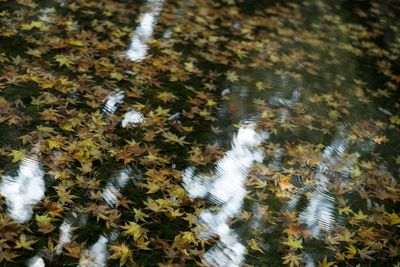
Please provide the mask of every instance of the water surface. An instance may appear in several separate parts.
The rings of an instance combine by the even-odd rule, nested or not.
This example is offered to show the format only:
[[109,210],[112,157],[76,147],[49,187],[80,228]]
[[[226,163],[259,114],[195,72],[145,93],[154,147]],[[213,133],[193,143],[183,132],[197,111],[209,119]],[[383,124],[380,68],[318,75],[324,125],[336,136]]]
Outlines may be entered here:
[[399,86],[400,24],[397,18],[400,7],[397,2],[299,1],[282,2],[260,1],[172,1],[168,0],[126,1],[20,1],[0,3],[1,36],[0,49],[0,189],[2,204],[0,219],[1,253],[0,262],[6,266],[378,266],[399,266],[399,137],[400,117]]

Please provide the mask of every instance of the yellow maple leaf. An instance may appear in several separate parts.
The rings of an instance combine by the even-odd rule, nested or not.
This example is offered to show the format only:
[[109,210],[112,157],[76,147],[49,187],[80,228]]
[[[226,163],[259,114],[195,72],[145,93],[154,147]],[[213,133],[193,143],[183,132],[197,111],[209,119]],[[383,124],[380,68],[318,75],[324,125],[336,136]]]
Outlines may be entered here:
[[255,251],[258,251],[264,254],[264,251],[260,248],[255,239],[249,239],[251,240],[247,240],[247,244],[251,247],[249,248]]
[[289,264],[289,267],[296,267],[300,266],[301,256],[291,253],[289,253],[289,254],[281,258],[284,260],[283,263],[284,264]]
[[231,82],[235,82],[239,80],[239,78],[235,71],[227,71],[225,74],[227,79]]
[[84,43],[82,41],[74,39],[69,39],[67,42],[72,45],[77,46],[84,46]]
[[25,23],[21,25],[21,29],[24,30],[30,30],[34,28],[38,28],[39,29],[42,31],[46,31],[50,28],[42,22],[40,21],[33,21],[30,23]]
[[297,239],[291,236],[289,236],[288,240],[281,243],[289,247],[290,250],[295,250],[304,248],[303,247],[302,242],[303,242],[301,238],[299,239]]
[[26,156],[26,151],[24,150],[12,150],[11,153],[8,154],[13,157],[12,163],[13,162],[18,162],[25,158]]
[[56,55],[54,58],[56,59],[54,60],[58,62],[60,67],[62,66],[66,66],[66,67],[70,68],[73,63],[73,62],[70,58],[70,57],[63,55]]
[[189,143],[183,140],[187,137],[186,136],[180,137],[170,132],[165,132],[167,133],[163,133],[163,137],[165,138],[165,142],[170,143],[176,143],[182,146],[185,146],[183,145],[187,144]]
[[400,118],[397,114],[396,116],[391,116],[389,119],[391,123],[395,124],[400,125]]
[[124,233],[125,235],[129,235],[133,237],[134,240],[137,240],[141,237],[147,237],[147,234],[148,230],[144,228],[143,228],[138,224],[134,222],[129,222],[129,224],[124,226],[121,226],[121,228],[125,230]]
[[38,241],[32,240],[27,240],[25,235],[23,234],[21,234],[19,238],[20,239],[16,241],[16,246],[13,248],[19,249],[17,248],[21,248],[29,250],[33,250],[34,249],[30,246],[36,243]]
[[131,250],[126,244],[122,243],[118,245],[112,245],[110,246],[110,250],[114,252],[113,253],[110,257],[110,259],[119,259],[120,261],[120,266],[122,266],[126,263],[128,259],[132,260],[132,252]]
[[256,84],[255,84],[257,89],[260,90],[264,90],[265,88],[265,86],[263,82],[259,81],[260,82],[256,82]]
[[156,97],[160,100],[164,102],[165,103],[169,102],[173,102],[179,98],[174,95],[175,94],[168,92],[165,91],[158,93]]
[[347,251],[348,253],[346,254],[346,258],[350,259],[354,258],[354,257],[357,252],[357,250],[355,246],[351,244],[347,247]]
[[389,217],[390,221],[391,224],[394,225],[400,224],[400,219],[399,215],[394,212],[390,213],[386,212],[384,213]]
[[318,261],[318,267],[330,267],[334,265],[336,263],[334,262],[328,262],[327,258],[325,257],[323,261],[322,262]]

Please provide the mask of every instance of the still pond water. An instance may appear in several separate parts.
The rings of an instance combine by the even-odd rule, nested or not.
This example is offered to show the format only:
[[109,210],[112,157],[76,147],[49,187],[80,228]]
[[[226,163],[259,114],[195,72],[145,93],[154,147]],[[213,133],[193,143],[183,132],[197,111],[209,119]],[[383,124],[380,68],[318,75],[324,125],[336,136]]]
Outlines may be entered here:
[[0,265],[7,266],[346,266],[400,266],[399,170],[400,166],[400,104],[399,100],[400,70],[400,4],[395,1],[295,1],[209,0],[85,1],[52,0],[44,1],[19,0],[0,2],[0,174]]

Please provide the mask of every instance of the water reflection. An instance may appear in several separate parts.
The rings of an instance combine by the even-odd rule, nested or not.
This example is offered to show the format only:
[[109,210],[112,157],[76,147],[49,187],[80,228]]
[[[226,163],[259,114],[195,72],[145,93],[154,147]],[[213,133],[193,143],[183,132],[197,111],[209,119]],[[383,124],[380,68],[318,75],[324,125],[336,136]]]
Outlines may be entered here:
[[280,106],[285,107],[290,109],[294,108],[295,105],[298,101],[301,95],[301,89],[300,89],[296,88],[298,89],[293,90],[291,98],[287,99],[282,97],[280,92],[277,92],[274,96],[269,99],[269,104],[272,106]]
[[310,195],[310,200],[306,208],[299,215],[299,221],[306,225],[309,230],[313,236],[317,238],[321,238],[323,233],[329,233],[333,229],[333,225],[335,221],[335,199],[329,195],[329,191],[319,191],[317,190]]
[[144,121],[144,116],[139,112],[134,109],[131,109],[131,110],[124,114],[124,118],[121,123],[122,127],[126,127],[129,125],[133,127]]
[[202,212],[199,217],[199,224],[203,230],[199,237],[204,239],[208,239],[218,235],[219,240],[205,255],[205,261],[214,266],[240,266],[244,259],[245,248],[242,244],[237,234],[229,226],[229,222],[237,213],[241,211],[246,192],[244,186],[244,182],[252,166],[256,162],[262,162],[264,158],[264,153],[258,146],[269,137],[266,132],[257,132],[253,123],[249,123],[239,128],[237,133],[232,140],[232,148],[225,155],[222,159],[216,162],[215,170],[213,175],[201,174],[196,174],[194,168],[189,168],[185,170],[183,178],[184,186],[191,198],[202,198],[208,200],[219,207],[218,211],[214,211],[207,209]]
[[125,186],[128,182],[131,177],[131,170],[130,168],[127,168],[120,170],[117,174],[108,181],[106,186],[103,192],[103,199],[109,204],[107,205],[113,206],[115,205],[120,195],[119,189]]
[[[113,174],[108,181],[102,193],[103,199],[109,206],[114,207],[121,195],[119,190],[127,185],[130,180],[135,183],[143,178],[139,169],[135,165],[131,166],[125,167]],[[109,256],[107,249],[108,242],[116,240],[119,235],[119,232],[115,231],[107,235],[103,234],[99,236],[97,242],[83,252],[78,267],[98,267],[107,266],[107,260]],[[107,114],[111,114],[115,113],[119,105],[123,103],[125,96],[124,92],[117,92],[107,98],[106,104],[103,108],[103,112]],[[131,110],[124,114],[124,118],[121,123],[122,127],[134,126],[143,121],[144,117],[141,113],[132,108]],[[74,224],[66,219],[60,228],[61,231],[58,252],[60,252],[63,245],[71,241],[72,225]],[[85,216],[81,215],[80,218],[84,221],[80,223],[81,227],[86,224]],[[75,213],[74,216],[76,218]]]
[[14,220],[19,223],[25,223],[31,219],[33,211],[33,206],[42,199],[44,198],[45,186],[44,177],[44,173],[37,158],[33,156],[25,158],[21,162],[16,176],[12,176],[6,175],[2,177],[2,181],[0,185],[0,193],[5,197],[8,211]]
[[[72,241],[71,240],[73,228],[73,223],[71,219],[66,219],[62,224],[60,227],[60,234],[59,241],[56,247],[56,254],[59,255],[60,255],[65,244],[67,244]],[[75,218],[76,216],[76,214],[72,214],[74,215]]]
[[[343,184],[351,177],[357,158],[346,156],[351,147],[350,142],[346,137],[348,135],[345,124],[339,128],[339,133],[330,145],[326,146],[321,155],[322,160],[316,166],[314,172],[315,185],[311,186],[307,186],[303,185],[303,189],[306,195],[308,201],[305,207],[299,207],[301,196],[294,197],[288,204],[289,209],[299,209],[300,211],[298,218],[300,222],[307,226],[314,238],[323,239],[325,234],[331,233],[333,229],[334,224],[341,220],[337,213],[337,208],[336,199],[330,191],[329,186],[333,180],[340,180]],[[369,140],[359,140],[358,150],[365,150],[365,142],[370,143]],[[373,151],[374,145],[367,145],[369,152]]]
[[116,92],[107,97],[106,102],[103,108],[103,112],[110,114],[113,114],[117,109],[120,104],[122,104],[125,98],[125,93],[121,91],[120,92]]
[[145,5],[146,11],[140,15],[140,23],[136,28],[134,32],[132,37],[131,42],[127,51],[127,56],[130,60],[135,61],[141,61],[146,57],[148,49],[148,40],[152,37],[153,33],[153,28],[157,20],[158,15],[161,11],[164,0],[148,0]]
[[81,267],[103,267],[107,265],[106,263],[107,261],[108,255],[107,246],[108,240],[105,236],[101,235],[95,244],[94,244],[87,250],[85,250],[81,258],[80,262],[78,266]]
[[44,261],[41,257],[37,256],[34,256],[34,257],[28,260],[28,262],[27,266],[30,267],[44,267],[45,265]]

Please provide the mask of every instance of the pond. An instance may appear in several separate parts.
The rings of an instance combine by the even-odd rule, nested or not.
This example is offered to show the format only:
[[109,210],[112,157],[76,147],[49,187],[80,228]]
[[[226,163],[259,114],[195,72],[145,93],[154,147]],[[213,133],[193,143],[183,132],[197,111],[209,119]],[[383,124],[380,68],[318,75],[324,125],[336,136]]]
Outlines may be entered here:
[[400,159],[400,64],[400,4],[395,1],[303,1],[205,0],[183,1],[166,0],[124,1],[17,0],[0,2],[0,195],[0,263],[5,266],[256,266],[400,266],[400,188],[399,181]]

